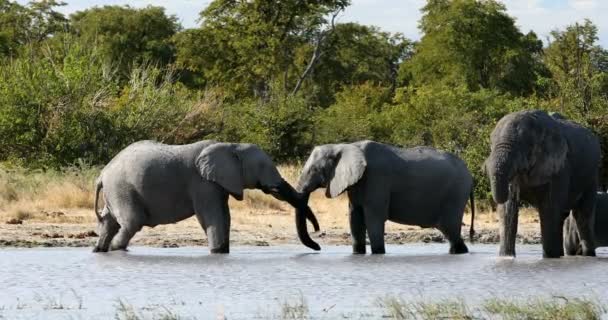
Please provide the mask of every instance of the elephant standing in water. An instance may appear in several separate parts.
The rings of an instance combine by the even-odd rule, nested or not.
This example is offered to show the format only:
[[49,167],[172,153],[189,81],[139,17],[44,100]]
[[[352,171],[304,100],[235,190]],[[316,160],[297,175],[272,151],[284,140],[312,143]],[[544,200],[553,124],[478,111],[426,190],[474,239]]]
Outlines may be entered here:
[[597,187],[600,147],[597,139],[591,131],[562,117],[551,117],[545,111],[532,110],[512,113],[503,117],[497,124],[491,135],[491,153],[485,163],[485,170],[490,179],[493,197],[498,205],[500,217],[500,243],[499,256],[515,256],[515,243],[517,228],[519,199],[524,200],[538,209],[540,219],[543,256],[556,258],[564,255],[563,240],[563,223],[568,214],[572,210],[581,239],[582,255],[595,256],[595,249],[591,227]]
[[[220,143],[213,141],[203,141],[187,145],[167,145],[151,141],[142,141],[131,144],[124,149],[102,170],[96,184],[95,212],[99,221],[100,236],[94,250],[104,252],[110,249],[125,249],[133,236],[144,226],[153,227],[157,225],[175,223],[195,215],[207,235],[211,253],[229,253],[230,214],[228,204],[229,194],[238,200],[243,200],[243,188],[257,188],[298,208],[297,213],[307,215],[303,220],[310,219],[317,231],[319,227],[316,219],[303,198],[282,178],[269,156],[256,146],[251,144]],[[308,235],[305,229],[299,233],[303,243],[316,250],[321,249]],[[102,212],[98,213],[98,200],[101,189],[105,199],[105,206]]]
[[[398,223],[438,228],[450,242],[450,253],[458,254],[469,252],[461,236],[462,219],[467,200],[471,195],[471,209],[474,207],[472,193],[473,180],[464,162],[455,155],[428,147],[422,147],[403,149],[371,141],[362,141],[350,144],[330,144],[315,147],[308,159],[299,178],[298,189],[307,198],[312,191],[324,186],[327,198],[334,198],[346,191],[349,199],[349,214],[354,253],[362,254],[366,253],[366,230],[369,237],[372,253],[385,253],[384,234],[386,220]],[[298,224],[305,226],[306,221],[299,214]],[[471,237],[473,233],[473,217],[471,218]]]
[[[597,192],[596,197],[594,227],[593,226],[594,234],[594,242],[596,246],[608,246],[608,194],[604,192]],[[577,229],[577,225],[572,215],[571,215],[565,220],[564,227],[564,247],[566,255],[582,255],[582,248],[580,244],[580,236]]]

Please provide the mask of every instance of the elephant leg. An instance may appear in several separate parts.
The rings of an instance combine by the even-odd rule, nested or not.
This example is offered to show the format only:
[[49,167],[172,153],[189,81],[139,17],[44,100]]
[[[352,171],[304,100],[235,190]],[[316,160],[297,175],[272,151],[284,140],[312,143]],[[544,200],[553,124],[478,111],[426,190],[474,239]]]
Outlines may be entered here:
[[539,207],[539,212],[541,231],[541,238],[543,250],[543,258],[558,258],[564,255],[563,238],[563,223],[562,212],[558,209],[556,209],[553,199],[546,199]]
[[366,254],[366,232],[365,219],[363,210],[360,206],[356,206],[351,201],[349,204],[349,218],[351,233],[352,241],[353,253],[358,254]]
[[222,191],[217,190],[204,199],[195,200],[195,211],[197,219],[205,231],[207,236],[209,249],[212,254],[221,253],[229,253],[230,214],[228,204],[228,194]]
[[564,234],[564,250],[566,255],[578,255],[582,254],[582,250],[580,248],[580,243],[576,223],[572,215],[565,219],[563,230]]
[[[111,245],[111,250],[126,250],[127,247],[130,241],[137,232],[140,231],[144,224],[145,210],[143,206],[137,200],[133,200],[123,204],[116,208],[116,215],[119,219],[120,227],[118,233],[114,238]],[[131,199],[136,199],[132,195]]]
[[499,233],[500,237],[499,256],[510,256],[514,257],[516,255],[515,250],[515,246],[518,224],[518,204],[516,199],[510,199],[503,204],[499,204],[497,208],[499,213],[500,227]]
[[461,235],[461,228],[460,224],[456,225],[452,224],[441,224],[438,228],[442,233],[446,237],[450,243],[450,247],[449,252],[451,254],[461,254],[468,253],[468,249]]
[[102,213],[102,220],[99,224],[99,238],[92,252],[107,252],[109,249],[112,240],[119,230],[120,226],[114,217],[110,214],[109,210],[106,205]]
[[585,256],[595,256],[595,243],[593,231],[595,226],[594,225],[595,215],[594,211],[595,209],[596,195],[595,191],[591,191],[584,194],[581,203],[580,207],[573,210],[573,216],[576,222],[576,225],[580,242],[581,254]]
[[369,237],[372,254],[384,254],[385,252],[384,234],[385,228],[385,223],[387,219],[388,213],[388,205],[379,205],[365,205],[363,209],[364,213],[365,226]]
[[130,225],[126,227],[121,227],[113,241],[111,246],[111,250],[126,250],[128,245],[130,241],[137,232],[141,230],[142,225]]

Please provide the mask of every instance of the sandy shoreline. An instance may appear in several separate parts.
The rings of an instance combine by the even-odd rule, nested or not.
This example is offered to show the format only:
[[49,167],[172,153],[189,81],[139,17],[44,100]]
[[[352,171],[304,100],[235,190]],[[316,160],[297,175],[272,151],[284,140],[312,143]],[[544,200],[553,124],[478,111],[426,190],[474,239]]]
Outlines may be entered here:
[[[97,239],[97,225],[92,209],[63,209],[50,212],[43,211],[26,220],[18,220],[0,214],[0,247],[92,247]],[[256,208],[245,202],[231,201],[232,215],[230,241],[232,246],[242,245],[269,246],[285,244],[299,244],[292,209],[287,205],[273,205]],[[132,241],[132,245],[160,247],[207,246],[206,235],[194,217],[175,224],[159,226],[152,228],[144,227]],[[311,206],[318,218],[321,228],[319,232],[311,233],[312,238],[321,245],[347,245],[351,243],[345,199],[340,199],[333,201],[312,201]],[[386,244],[398,244],[418,242],[445,242],[443,235],[435,229],[395,224],[388,222],[385,238]],[[498,225],[495,213],[479,213],[476,218],[475,225],[476,232],[475,241],[479,243],[498,243]],[[518,239],[520,243],[540,243],[540,228],[535,213],[524,211],[520,217]],[[463,220],[462,236],[469,243],[468,237],[470,217],[467,212]]]

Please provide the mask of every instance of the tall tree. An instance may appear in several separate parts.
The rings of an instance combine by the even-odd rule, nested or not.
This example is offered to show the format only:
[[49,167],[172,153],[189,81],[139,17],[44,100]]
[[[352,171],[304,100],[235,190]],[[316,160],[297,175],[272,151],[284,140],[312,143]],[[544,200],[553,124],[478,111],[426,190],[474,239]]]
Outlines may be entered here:
[[54,10],[55,7],[65,5],[65,3],[53,0],[32,1],[26,6],[7,0],[0,0],[0,58],[4,56],[16,56],[20,47],[28,43],[36,44],[59,32],[65,31],[67,27],[67,19],[60,13]]
[[247,1],[241,0],[214,0],[201,14],[201,28],[184,32],[175,38],[179,48],[178,63],[186,68],[199,72],[207,83],[223,84],[235,91],[246,95],[267,96],[271,85],[279,83],[289,92],[302,81],[301,75],[305,73],[309,64],[302,66],[294,66],[294,53],[301,46],[308,43],[317,43],[319,48],[332,24],[332,14],[341,10],[349,4],[349,0],[288,0],[282,1],[260,0]]
[[585,20],[582,24],[576,23],[566,27],[564,31],[557,30],[551,31],[551,42],[545,51],[547,64],[552,73],[555,86],[555,94],[559,98],[562,111],[573,106],[583,116],[587,115],[594,107],[594,102],[599,98],[608,99],[608,52],[596,44],[598,29],[590,20]]
[[108,61],[119,64],[120,70],[123,74],[128,73],[133,65],[146,62],[161,64],[166,64],[172,62],[174,57],[174,49],[169,39],[181,28],[175,16],[165,14],[164,8],[160,7],[150,6],[140,9],[132,8],[128,6],[105,6],[103,7],[96,7],[75,13],[70,18],[73,32],[79,36],[84,42],[101,50]]
[[429,0],[422,10],[423,14],[419,27],[423,34],[412,60],[404,65],[401,72],[406,74],[403,78],[410,78],[415,85],[441,82],[452,85],[464,83],[472,90],[483,88],[494,88],[517,94],[528,94],[533,92],[537,76],[543,69],[538,55],[542,52],[542,44],[533,32],[524,35],[517,28],[512,17],[507,15],[505,6],[494,0]]

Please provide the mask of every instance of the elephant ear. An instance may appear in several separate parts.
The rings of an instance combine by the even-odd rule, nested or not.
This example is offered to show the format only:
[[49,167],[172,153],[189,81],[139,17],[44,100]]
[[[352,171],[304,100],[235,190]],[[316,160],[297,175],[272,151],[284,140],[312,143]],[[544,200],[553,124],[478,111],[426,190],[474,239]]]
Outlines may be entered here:
[[541,126],[542,130],[538,134],[539,136],[538,143],[535,143],[530,155],[530,163],[531,165],[530,178],[535,181],[544,181],[560,171],[564,167],[569,149],[568,144],[562,131],[560,123],[554,119],[549,118],[548,123]]
[[363,175],[367,164],[363,152],[357,146],[344,144],[345,145],[339,145],[340,149],[337,155],[336,163],[333,176],[331,179],[326,191],[326,196],[334,198],[343,193],[346,189],[359,181]]
[[217,183],[236,199],[243,200],[243,192],[244,184],[242,170],[242,165],[241,161],[237,155],[232,144],[224,143],[217,143],[204,149],[196,159],[196,165],[203,179]]

